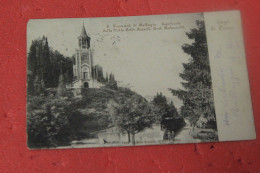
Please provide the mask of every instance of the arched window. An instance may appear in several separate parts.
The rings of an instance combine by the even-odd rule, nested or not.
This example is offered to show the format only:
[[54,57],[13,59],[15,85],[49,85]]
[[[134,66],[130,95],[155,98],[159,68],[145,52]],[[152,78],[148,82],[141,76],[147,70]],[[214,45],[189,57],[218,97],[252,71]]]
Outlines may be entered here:
[[87,67],[83,67],[82,71],[82,75],[83,79],[89,79],[89,69]]
[[83,49],[87,48],[86,40],[84,39],[82,39],[82,47]]

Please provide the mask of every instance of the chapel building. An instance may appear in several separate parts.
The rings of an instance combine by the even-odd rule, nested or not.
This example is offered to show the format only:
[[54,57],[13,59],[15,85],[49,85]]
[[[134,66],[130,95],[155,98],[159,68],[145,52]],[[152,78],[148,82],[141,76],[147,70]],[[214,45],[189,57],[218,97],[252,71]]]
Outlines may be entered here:
[[73,66],[73,71],[74,77],[73,88],[100,88],[103,84],[97,81],[95,76],[94,69],[95,71],[94,60],[94,56],[93,58],[94,51],[91,47],[91,39],[87,34],[84,24],[83,25],[80,36],[78,38],[78,49],[76,49],[75,58],[75,63]]

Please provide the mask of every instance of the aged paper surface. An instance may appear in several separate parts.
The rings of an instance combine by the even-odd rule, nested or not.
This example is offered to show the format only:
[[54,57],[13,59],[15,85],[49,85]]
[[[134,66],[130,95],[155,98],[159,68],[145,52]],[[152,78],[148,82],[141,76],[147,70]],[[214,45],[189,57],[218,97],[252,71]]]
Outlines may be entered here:
[[217,120],[219,139],[221,141],[227,141],[238,140],[255,139],[256,137],[252,109],[250,92],[244,46],[244,45],[240,15],[239,11],[228,11],[224,12],[218,12],[204,13],[204,16],[206,25],[210,64],[211,68],[215,106]]
[[101,18],[63,19],[33,19],[28,22],[27,31],[27,139],[28,147],[32,149],[43,148],[72,148],[143,145],[187,143],[225,141],[255,139],[255,133],[248,78],[239,11],[220,12],[124,17]]

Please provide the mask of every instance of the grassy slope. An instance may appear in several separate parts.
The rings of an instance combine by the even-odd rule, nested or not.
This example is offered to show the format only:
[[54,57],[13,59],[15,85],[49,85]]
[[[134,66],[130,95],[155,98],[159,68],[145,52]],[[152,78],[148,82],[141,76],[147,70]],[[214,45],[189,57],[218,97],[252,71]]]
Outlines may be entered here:
[[82,99],[74,103],[79,111],[84,115],[85,115],[92,118],[85,122],[85,127],[89,133],[90,132],[91,132],[104,129],[112,125],[110,120],[109,118],[109,114],[107,110],[107,103],[111,100],[117,100],[121,98],[126,98],[132,96],[134,93],[128,89],[120,88],[118,90],[114,90],[106,88],[95,89],[89,88],[90,89],[86,89],[82,90]]

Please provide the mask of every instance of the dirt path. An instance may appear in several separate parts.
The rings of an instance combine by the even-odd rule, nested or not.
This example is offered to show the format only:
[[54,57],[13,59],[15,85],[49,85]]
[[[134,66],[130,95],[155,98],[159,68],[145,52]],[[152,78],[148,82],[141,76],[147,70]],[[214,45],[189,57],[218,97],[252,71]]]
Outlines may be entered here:
[[195,139],[191,136],[190,131],[191,133],[192,128],[188,122],[186,122],[186,126],[185,126],[180,130],[181,131],[177,133],[174,139],[174,143],[196,143],[201,141],[199,139]]

